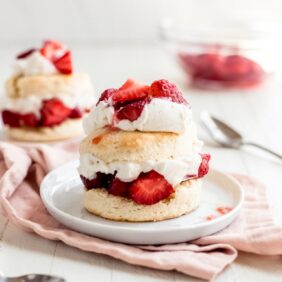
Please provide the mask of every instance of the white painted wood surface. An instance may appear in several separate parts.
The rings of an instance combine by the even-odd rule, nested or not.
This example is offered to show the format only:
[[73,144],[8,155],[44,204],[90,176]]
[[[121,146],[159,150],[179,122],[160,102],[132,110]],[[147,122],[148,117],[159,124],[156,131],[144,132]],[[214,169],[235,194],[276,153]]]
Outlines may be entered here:
[[[183,75],[176,65],[174,61],[161,46],[134,46],[125,48],[101,46],[97,47],[73,47],[77,69],[88,71],[91,75],[98,93],[105,88],[119,86],[129,76],[148,83],[155,79],[162,78],[167,78],[177,83],[187,96],[193,107],[195,114],[203,110],[207,110],[226,120],[240,130],[248,139],[259,142],[282,152],[282,83],[272,81],[260,89],[248,91],[223,92],[219,93],[188,90],[184,84]],[[8,275],[15,275],[32,272],[37,272],[55,274],[65,277],[70,282],[110,281],[114,282],[123,281],[201,281],[173,271],[169,272],[159,271],[133,266],[102,255],[83,252],[59,242],[52,242],[25,232],[19,229],[2,217],[0,221],[0,271]],[[212,166],[224,170],[251,175],[267,184],[267,192],[275,221],[282,226],[282,192],[281,183],[282,163],[254,149],[249,148],[239,151],[219,148],[207,138],[204,131],[200,129],[199,134],[206,142],[206,151],[212,153]],[[281,257],[267,257],[241,253],[238,259],[221,274],[216,281],[228,282],[233,281],[254,281],[258,282],[273,281],[282,281],[282,262]],[[0,75],[1,85],[10,73],[9,67],[19,47],[14,46],[8,50],[0,48]]]

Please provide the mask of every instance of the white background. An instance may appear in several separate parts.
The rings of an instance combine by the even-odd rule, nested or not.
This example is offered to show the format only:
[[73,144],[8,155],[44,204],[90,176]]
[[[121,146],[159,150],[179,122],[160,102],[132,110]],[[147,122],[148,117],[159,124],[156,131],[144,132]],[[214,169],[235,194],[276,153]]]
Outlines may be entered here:
[[226,16],[234,12],[241,14],[246,13],[252,14],[256,11],[271,12],[282,12],[282,1],[278,0],[159,0],[0,0],[0,44],[12,44],[24,41],[32,42],[44,38],[55,38],[69,43],[73,42],[114,43],[124,44],[138,42],[156,42],[158,38],[157,26],[160,18],[169,16],[174,18],[199,19],[213,16],[217,17]]

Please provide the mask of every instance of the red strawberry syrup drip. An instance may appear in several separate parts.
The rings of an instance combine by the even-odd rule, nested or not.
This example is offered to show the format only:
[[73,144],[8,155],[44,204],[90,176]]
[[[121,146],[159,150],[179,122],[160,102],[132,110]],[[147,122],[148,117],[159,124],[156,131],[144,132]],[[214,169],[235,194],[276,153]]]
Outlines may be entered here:
[[207,221],[210,221],[215,219],[217,217],[215,215],[211,214],[212,215],[208,215],[206,218]]
[[232,209],[231,207],[221,206],[219,207],[217,207],[216,210],[217,212],[223,215],[224,215],[230,212]]

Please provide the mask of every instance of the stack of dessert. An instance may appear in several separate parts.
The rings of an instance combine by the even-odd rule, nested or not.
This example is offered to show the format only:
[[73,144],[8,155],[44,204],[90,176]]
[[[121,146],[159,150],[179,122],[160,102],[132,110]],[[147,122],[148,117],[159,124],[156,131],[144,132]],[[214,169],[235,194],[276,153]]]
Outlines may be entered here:
[[80,164],[78,170],[85,188],[84,205],[89,212],[108,219],[122,221],[158,221],[177,217],[190,212],[197,208],[200,202],[201,179],[208,171],[209,154],[200,154],[202,144],[197,138],[195,126],[192,120],[192,113],[189,105],[175,85],[166,80],[159,80],[154,82],[149,86],[141,84],[129,78],[119,89],[109,89],[104,91],[96,105],[85,119],[83,124],[87,137],[80,143]]
[[71,52],[64,47],[61,43],[49,40],[44,42],[42,47],[37,49],[33,48],[22,53],[17,56],[12,77],[7,81],[6,85],[4,101],[1,102],[2,119],[9,136],[14,139],[30,141],[49,141],[63,139],[79,135],[82,133],[82,117],[90,108],[94,104],[95,100],[93,89],[89,76],[85,74],[73,72]]

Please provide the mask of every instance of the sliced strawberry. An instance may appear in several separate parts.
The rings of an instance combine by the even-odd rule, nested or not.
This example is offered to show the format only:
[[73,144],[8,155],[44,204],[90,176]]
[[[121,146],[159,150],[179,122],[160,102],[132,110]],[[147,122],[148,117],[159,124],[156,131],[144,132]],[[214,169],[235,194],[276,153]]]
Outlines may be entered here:
[[101,95],[96,105],[97,105],[102,101],[106,101],[110,99],[114,94],[117,90],[118,89],[111,88],[106,90],[101,94]]
[[59,124],[65,120],[70,114],[72,110],[64,105],[59,99],[55,98],[52,99],[43,101],[43,105],[41,109],[41,124],[44,126],[51,126]]
[[126,120],[133,121],[137,119],[138,119],[142,112],[144,107],[147,102],[145,99],[143,100],[136,101],[122,107],[118,110],[116,112],[116,118],[119,120],[128,119]]
[[209,169],[209,162],[211,157],[210,154],[201,154],[202,160],[202,161],[199,167],[198,172],[198,177],[202,177],[208,173]]
[[125,90],[129,88],[134,87],[137,85],[139,85],[139,83],[134,80],[130,78],[131,79],[129,79],[117,90]]
[[187,102],[182,95],[182,94],[177,88],[175,84],[169,82],[168,80],[163,79],[161,80],[154,81],[151,85],[150,89],[149,94],[150,95],[154,97],[163,98],[167,98],[171,100],[173,102],[183,104],[188,104]]
[[136,203],[146,205],[151,205],[159,202],[164,199],[168,198],[174,191],[173,187],[170,185],[164,177],[155,171],[151,171],[143,174],[139,176],[139,178],[132,183],[129,188],[130,198],[134,200]]
[[21,125],[24,126],[33,127],[37,127],[39,123],[39,121],[35,114],[31,113],[29,113],[21,115],[20,120]]
[[30,49],[29,49],[23,52],[16,56],[18,57],[15,58],[19,59],[23,59],[26,58],[31,55],[31,54],[37,50],[38,49],[32,48]]
[[56,68],[60,73],[67,74],[71,74],[73,69],[72,66],[71,52],[70,51],[66,51],[64,55],[60,57],[53,62]]
[[81,118],[83,114],[81,110],[77,107],[76,107],[72,109],[70,113],[69,118],[75,119],[77,118]]
[[2,113],[2,119],[4,124],[9,126],[10,127],[19,127],[20,125],[20,114],[15,113],[8,110],[4,110]]
[[144,98],[148,96],[149,89],[150,87],[146,85],[141,84],[131,79],[128,79],[114,94],[112,97],[113,102],[116,103],[120,103],[137,100]]
[[96,172],[96,178],[90,179],[87,178],[81,175],[80,176],[82,181],[84,185],[87,189],[100,188],[104,188],[103,186],[103,182],[105,174],[103,173],[98,172],[97,174]]
[[129,183],[125,182],[122,181],[117,178],[114,178],[112,182],[110,184],[108,192],[111,194],[118,196],[127,197],[128,193],[128,189]]
[[52,40],[46,40],[43,44],[43,46],[40,51],[42,55],[49,59],[49,60],[53,60],[56,56],[57,51],[62,50],[62,51],[64,50],[64,46],[60,43],[56,41]]

